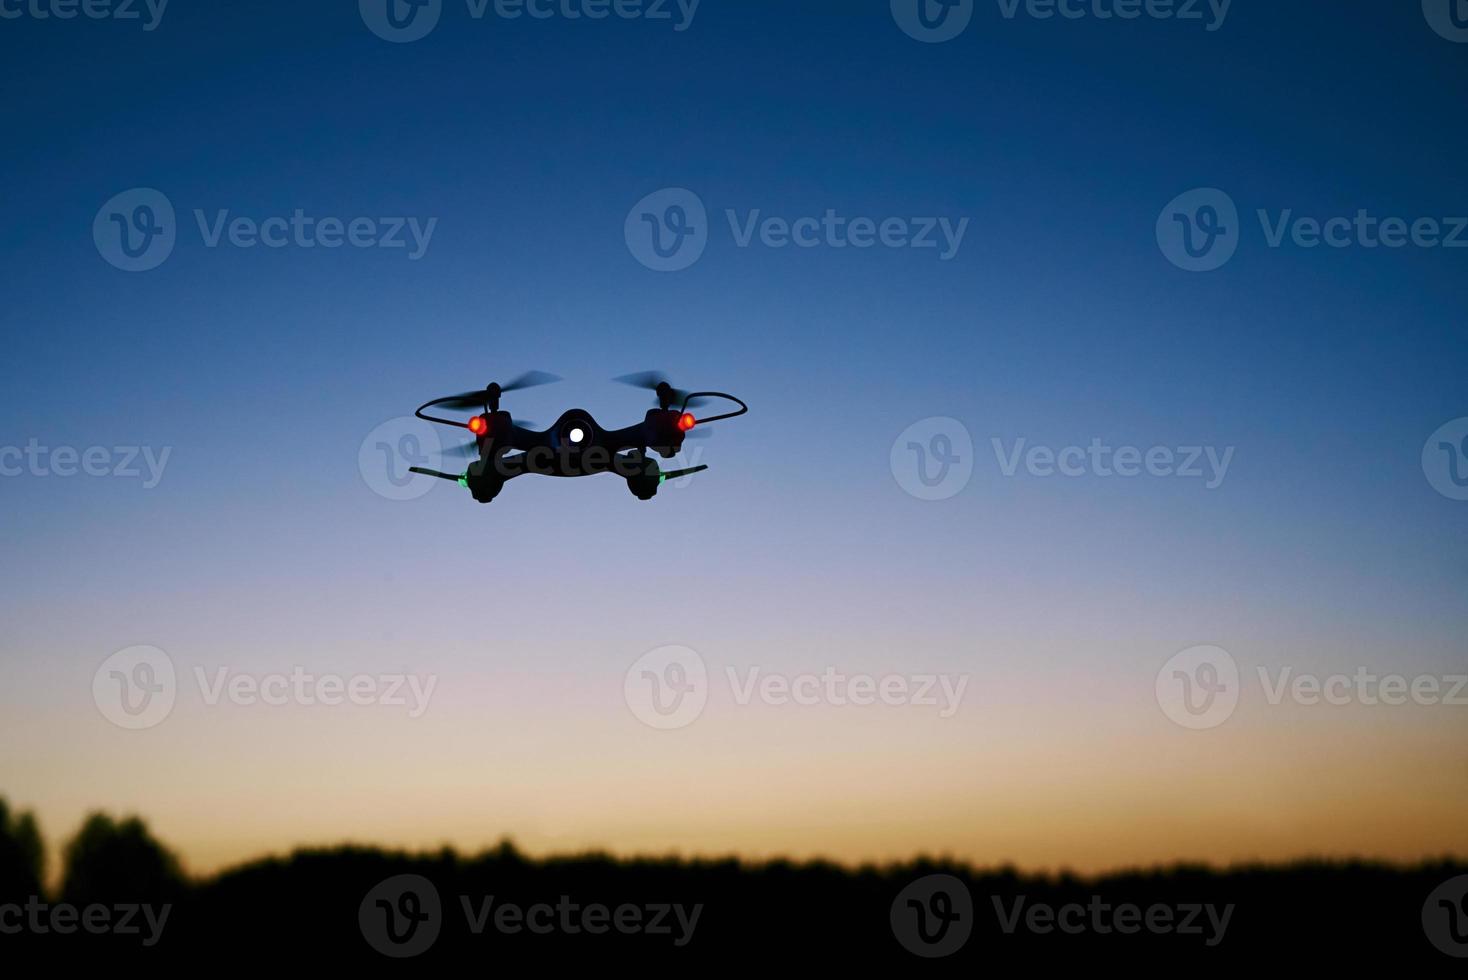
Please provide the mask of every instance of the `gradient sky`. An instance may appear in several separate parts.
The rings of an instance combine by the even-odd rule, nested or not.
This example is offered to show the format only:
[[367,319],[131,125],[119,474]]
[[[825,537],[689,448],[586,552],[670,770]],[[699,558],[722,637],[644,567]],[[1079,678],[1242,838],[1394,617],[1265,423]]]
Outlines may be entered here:
[[[1468,851],[1468,707],[1269,706],[1253,671],[1467,673],[1468,505],[1433,492],[1419,460],[1429,434],[1468,412],[1468,251],[1267,248],[1253,211],[1444,218],[1468,213],[1462,104],[1468,49],[1433,34],[1415,3],[1236,3],[1220,31],[1178,21],[1009,20],[983,2],[962,37],[925,45],[899,31],[886,2],[703,1],[689,30],[646,20],[473,20],[452,0],[434,34],[392,45],[368,32],[353,3],[172,4],[155,32],[116,22],[0,20],[0,309],[8,366],[0,393],[0,445],[171,447],[164,480],[0,478],[0,794],[36,811],[54,844],[94,808],[141,812],[196,872],[307,842],[482,846],[508,834],[534,852],[576,849],[888,859],[927,851],[1042,868],[1351,853],[1393,858]],[[681,385],[736,391],[753,410],[700,446],[712,470],[644,505],[611,480],[514,482],[487,508],[447,482],[412,503],[373,494],[356,463],[368,432],[426,400],[537,367],[567,378],[506,404],[546,423],[574,405],[615,426],[638,419],[647,402],[610,376],[662,367]],[[436,674],[439,686],[423,718],[381,707],[208,706],[186,688],[168,721],[141,733],[118,730],[92,704],[92,674],[112,652],[138,643],[162,647],[181,669]],[[722,670],[969,674],[966,700],[951,719],[922,708],[740,705],[717,682],[704,716],[682,731],[653,731],[623,703],[623,675],[643,652],[682,643]],[[1236,448],[1226,480],[1003,477],[992,440]],[[192,209],[246,215],[437,217],[429,251],[204,248]],[[724,209],[771,215],[968,218],[962,251],[736,248]],[[1184,731],[1158,709],[1153,679],[1173,653],[1201,643],[1225,646],[1247,675],[1239,711],[1216,730]],[[1226,189],[1245,216],[1240,252],[1216,273],[1188,274],[1165,260],[1153,229],[1167,202],[1198,186]],[[622,226],[636,201],[667,186],[693,189],[709,207],[713,240],[690,270],[653,273],[629,253]],[[132,187],[159,188],[179,210],[180,243],[158,270],[127,274],[98,256],[91,223],[106,200]],[[935,415],[961,419],[975,442],[973,481],[948,501],[915,500],[894,481],[888,452],[906,427]]]

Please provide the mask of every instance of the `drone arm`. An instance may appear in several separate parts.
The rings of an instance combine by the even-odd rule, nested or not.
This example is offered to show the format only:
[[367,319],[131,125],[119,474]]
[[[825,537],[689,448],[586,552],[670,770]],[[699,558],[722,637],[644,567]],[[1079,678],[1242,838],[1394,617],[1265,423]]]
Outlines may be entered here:
[[709,469],[708,464],[697,466],[680,470],[664,472],[660,473],[660,483],[691,475]]
[[451,399],[440,399],[426,403],[415,412],[417,418],[436,424],[468,429],[468,423],[455,420],[440,418],[425,414],[425,410],[433,407],[442,402]]
[[434,477],[458,483],[465,485],[465,477],[461,475],[456,475],[430,469],[417,467],[410,467],[410,472],[412,473]]
[[747,413],[749,408],[742,400],[730,394],[719,392],[692,392],[685,396],[680,412],[686,412],[689,404],[693,399],[701,397],[706,398],[721,398],[737,403],[741,408],[737,411],[706,418],[697,419],[698,424],[704,425],[716,421],[737,417]]
[[622,429],[607,431],[600,435],[599,443],[604,448],[612,452],[618,453],[633,449],[639,449],[648,444],[649,438],[649,430],[644,422]]

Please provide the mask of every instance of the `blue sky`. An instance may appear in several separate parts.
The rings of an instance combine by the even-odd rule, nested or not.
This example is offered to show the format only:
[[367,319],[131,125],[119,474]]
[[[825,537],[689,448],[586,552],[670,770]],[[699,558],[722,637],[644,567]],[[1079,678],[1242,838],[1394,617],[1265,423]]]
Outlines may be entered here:
[[[702,2],[688,30],[645,19],[473,20],[458,2],[423,41],[390,45],[367,30],[354,4],[269,3],[169,6],[156,31],[110,21],[0,21],[3,320],[11,368],[0,394],[0,444],[170,447],[164,480],[4,478],[3,499],[6,712],[49,762],[1,789],[65,826],[85,804],[132,804],[190,839],[184,775],[250,750],[206,717],[177,727],[213,755],[167,755],[176,778],[146,789],[89,770],[90,673],[113,649],[155,643],[182,663],[392,665],[436,670],[447,690],[516,689],[553,726],[569,702],[533,678],[609,679],[614,697],[628,662],[660,643],[684,643],[716,661],[973,670],[1010,706],[1060,684],[1059,704],[1099,683],[1149,690],[1158,663],[1192,643],[1220,642],[1243,660],[1444,670],[1463,661],[1465,505],[1434,492],[1419,461],[1429,433],[1466,414],[1463,250],[1269,247],[1256,215],[1468,216],[1460,106],[1468,48],[1436,36],[1413,4],[1234,4],[1219,30],[1174,20],[1039,20],[980,3],[961,37],[926,45],[901,32],[885,2]],[[681,385],[735,391],[753,410],[701,445],[711,471],[645,505],[608,481],[517,481],[487,508],[447,483],[412,503],[383,500],[358,473],[357,450],[372,429],[430,399],[533,368],[567,378],[508,405],[546,423],[574,405],[617,427],[639,417],[647,402],[609,377],[662,367]],[[1003,477],[990,445],[1233,446],[1226,480]],[[206,248],[194,214],[437,219],[422,259],[389,249]],[[968,220],[960,250],[738,247],[728,224],[760,215]],[[1189,274],[1166,260],[1154,231],[1164,205],[1193,188],[1221,188],[1241,212],[1239,253],[1219,271]],[[893,440],[910,425],[937,416],[960,419],[974,440],[974,479],[951,499],[926,503],[905,494],[888,466]],[[107,200],[137,186],[159,189],[178,211],[178,246],[158,269],[128,274],[98,256],[92,221]],[[662,274],[639,265],[622,234],[629,208],[662,188],[691,189],[708,209],[708,250],[687,270]],[[866,849],[984,848],[966,838],[899,822]],[[733,842],[802,849],[773,819]],[[938,754],[966,772],[962,739],[945,739]],[[234,856],[246,846],[199,840],[198,854]],[[291,832],[260,829],[249,845],[285,846]],[[486,724],[467,697],[451,725]]]

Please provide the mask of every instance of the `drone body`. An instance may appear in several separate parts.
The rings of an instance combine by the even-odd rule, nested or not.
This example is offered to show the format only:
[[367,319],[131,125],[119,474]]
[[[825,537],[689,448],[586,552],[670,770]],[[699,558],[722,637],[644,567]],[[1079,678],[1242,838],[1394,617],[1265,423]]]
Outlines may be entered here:
[[[749,410],[739,398],[719,392],[683,392],[673,388],[662,376],[653,372],[616,379],[655,391],[659,403],[636,425],[610,430],[603,427],[584,409],[566,411],[554,425],[542,431],[518,422],[499,405],[504,393],[560,380],[553,376],[534,371],[506,385],[490,384],[484,390],[436,399],[419,408],[416,416],[432,423],[468,429],[475,441],[463,445],[458,452],[473,459],[462,476],[414,467],[413,472],[455,481],[468,488],[479,503],[490,503],[510,479],[527,474],[574,478],[611,472],[626,479],[630,491],[642,501],[654,497],[663,481],[706,470],[707,465],[663,473],[649,451],[669,460],[678,454],[699,421],[687,409],[715,397],[738,403],[740,410],[701,420],[705,423],[742,415]],[[463,422],[424,414],[431,408],[468,408],[481,407],[483,412]]]

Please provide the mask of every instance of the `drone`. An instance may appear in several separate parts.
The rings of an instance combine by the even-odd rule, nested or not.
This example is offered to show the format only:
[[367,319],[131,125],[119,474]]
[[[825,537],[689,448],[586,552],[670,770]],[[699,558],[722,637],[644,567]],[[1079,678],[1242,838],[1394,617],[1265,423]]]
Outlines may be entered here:
[[[661,372],[652,371],[618,377],[616,381],[653,391],[657,404],[638,424],[615,430],[604,429],[585,409],[569,409],[553,426],[540,431],[533,422],[516,419],[499,405],[504,394],[561,381],[561,377],[533,370],[509,382],[488,384],[484,389],[436,399],[422,405],[415,414],[426,422],[469,430],[474,439],[445,451],[445,455],[473,459],[462,475],[413,466],[411,472],[455,482],[469,489],[475,500],[484,505],[494,500],[509,480],[527,473],[568,478],[610,473],[624,477],[632,494],[642,501],[654,498],[663,482],[704,471],[706,464],[673,471],[662,471],[650,452],[668,460],[679,454],[686,439],[702,437],[707,431],[696,427],[746,414],[748,406],[736,396],[714,391],[685,391],[675,388]],[[688,410],[721,398],[738,405],[738,410],[699,419]],[[477,410],[481,413],[463,421],[427,414],[433,409]]]

